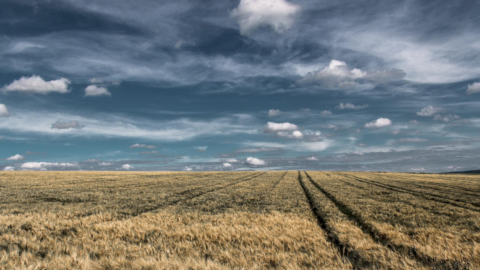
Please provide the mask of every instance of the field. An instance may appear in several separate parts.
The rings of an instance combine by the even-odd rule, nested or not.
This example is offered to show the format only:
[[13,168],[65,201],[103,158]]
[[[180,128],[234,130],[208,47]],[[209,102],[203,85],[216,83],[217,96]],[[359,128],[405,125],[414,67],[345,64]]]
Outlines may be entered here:
[[480,269],[480,176],[461,174],[450,175],[346,172],[288,172],[166,172],[162,173],[128,172],[0,172],[0,269]]

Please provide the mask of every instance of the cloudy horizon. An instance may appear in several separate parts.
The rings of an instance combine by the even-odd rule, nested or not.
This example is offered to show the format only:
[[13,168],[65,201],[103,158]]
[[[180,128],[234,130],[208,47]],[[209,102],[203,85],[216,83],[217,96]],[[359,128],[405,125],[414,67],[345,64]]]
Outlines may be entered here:
[[3,33],[0,44],[0,170],[82,170],[157,171],[170,170],[193,171],[216,170],[321,170],[427,172],[480,170],[480,115],[480,41],[478,32],[480,4],[474,1],[439,2],[425,1],[333,1],[290,0],[180,1],[86,1],[56,0],[40,2],[6,0],[0,3],[0,27]]

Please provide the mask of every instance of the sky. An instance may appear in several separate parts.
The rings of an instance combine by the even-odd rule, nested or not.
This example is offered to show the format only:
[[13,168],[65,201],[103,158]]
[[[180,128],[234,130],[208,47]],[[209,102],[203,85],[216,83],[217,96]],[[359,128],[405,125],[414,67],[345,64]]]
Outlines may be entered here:
[[406,0],[395,1],[347,0],[330,1],[306,0],[163,1],[145,0],[51,0],[47,1],[1,0],[0,6],[0,170],[106,170],[110,171],[311,170],[438,172],[474,170],[480,168],[480,15],[480,1],[448,1]]

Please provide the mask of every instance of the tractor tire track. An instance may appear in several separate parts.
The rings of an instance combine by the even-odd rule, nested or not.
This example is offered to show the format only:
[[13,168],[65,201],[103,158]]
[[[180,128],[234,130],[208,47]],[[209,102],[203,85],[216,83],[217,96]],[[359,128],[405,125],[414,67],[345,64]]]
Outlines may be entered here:
[[323,188],[315,181],[311,177],[306,171],[305,173],[310,182],[332,202],[340,211],[351,219],[364,233],[368,234],[378,243],[386,247],[395,252],[400,252],[400,253],[408,256],[426,266],[434,267],[434,269],[457,270],[463,269],[467,270],[470,269],[469,262],[463,262],[455,260],[438,260],[435,258],[421,252],[416,249],[415,246],[410,247],[405,245],[392,243],[388,236],[378,230],[358,213],[339,200],[332,194]]
[[465,209],[477,212],[480,212],[480,209],[458,203],[458,202],[451,199],[446,198],[437,195],[433,196],[429,194],[411,190],[399,187],[396,187],[380,183],[367,179],[353,176],[346,174],[339,174],[345,177],[361,182],[374,185],[380,187],[394,191],[398,192],[407,193],[424,199],[438,202]]
[[[204,195],[210,193],[218,191],[238,184],[244,182],[252,180],[262,175],[267,174],[264,172],[246,176],[239,178],[236,182],[221,186],[217,187],[211,188],[203,192],[197,194],[193,194],[187,195],[189,194],[185,192],[190,192],[195,191],[200,189],[204,189],[204,187],[200,188],[195,188],[190,190],[179,192],[180,195],[185,195],[186,197],[171,201],[167,202],[167,203],[162,205],[143,209],[130,216],[135,217],[145,213],[150,212],[166,207],[175,205],[184,201],[190,200]],[[218,186],[217,184],[213,186]]]

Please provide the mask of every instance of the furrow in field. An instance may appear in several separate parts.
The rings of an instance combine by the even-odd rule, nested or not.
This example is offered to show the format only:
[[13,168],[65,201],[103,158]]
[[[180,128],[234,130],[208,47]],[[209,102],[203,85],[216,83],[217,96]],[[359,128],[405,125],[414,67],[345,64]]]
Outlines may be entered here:
[[182,194],[182,198],[176,199],[172,201],[170,201],[166,204],[150,208],[146,208],[134,214],[133,216],[137,216],[144,213],[154,211],[164,207],[171,206],[175,205],[184,201],[190,200],[201,196],[221,190],[241,183],[244,182],[249,181],[258,177],[266,173],[258,173],[256,174],[243,177],[232,183],[226,184],[227,185],[216,186],[212,188],[210,187],[206,190],[202,189],[202,191],[197,193],[192,193],[190,194],[186,193]]
[[[464,258],[460,260],[456,259],[440,258],[433,254],[428,253],[428,249],[411,240],[405,235],[390,226],[385,226],[381,223],[375,222],[375,220],[367,218],[369,214],[363,215],[364,211],[368,211],[369,207],[365,206],[365,210],[356,206],[363,203],[353,199],[355,195],[345,190],[341,192],[337,189],[342,185],[333,184],[337,179],[330,179],[326,180],[317,178],[313,179],[308,173],[305,173],[314,186],[324,194],[346,215],[352,218],[359,227],[366,233],[367,233],[379,243],[390,249],[403,255],[411,257],[420,262],[424,265],[432,267],[435,269],[470,269],[470,262]],[[338,197],[338,193],[341,196],[350,196],[350,200],[343,200]],[[342,181],[342,184],[346,182]]]
[[342,174],[343,176],[365,183],[369,183],[373,185],[385,188],[393,191],[406,193],[423,198],[423,199],[430,200],[447,204],[457,207],[473,211],[480,212],[480,209],[475,207],[449,199],[439,196],[432,196],[428,194],[399,187],[396,187],[384,184],[364,178],[354,176],[347,174]]
[[376,243],[372,237],[361,230],[355,223],[354,219],[342,212],[342,210],[319,189],[315,186],[313,181],[305,181],[303,176],[299,171],[298,180],[303,189],[305,194],[308,199],[311,209],[317,219],[319,226],[326,231],[329,241],[335,245],[341,253],[349,259],[357,269],[431,269],[416,262],[393,251],[388,249],[384,246]]

